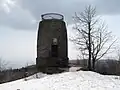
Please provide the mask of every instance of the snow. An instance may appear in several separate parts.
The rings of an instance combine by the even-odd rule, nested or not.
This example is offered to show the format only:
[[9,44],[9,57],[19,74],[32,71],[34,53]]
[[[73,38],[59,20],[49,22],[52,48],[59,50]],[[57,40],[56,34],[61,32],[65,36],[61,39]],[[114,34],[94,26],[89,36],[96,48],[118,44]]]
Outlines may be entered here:
[[[16,81],[15,81],[7,83],[1,84],[0,85],[0,90],[119,90],[120,88],[120,80],[119,76],[115,76],[101,75],[97,73],[89,71],[73,71],[69,72],[66,72],[59,74],[48,75],[40,73],[37,74],[38,78],[36,78],[36,75],[31,76],[27,78],[26,78],[27,81],[24,80],[26,79],[21,79]],[[73,70],[73,68],[70,69]]]
[[72,67],[68,70],[71,72],[76,72],[76,70],[78,70],[82,67]]

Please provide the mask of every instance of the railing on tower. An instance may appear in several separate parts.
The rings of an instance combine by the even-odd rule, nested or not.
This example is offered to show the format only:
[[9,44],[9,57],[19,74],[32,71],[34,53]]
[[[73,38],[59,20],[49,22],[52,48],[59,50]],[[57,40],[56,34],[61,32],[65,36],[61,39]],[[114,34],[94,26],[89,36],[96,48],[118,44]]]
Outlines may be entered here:
[[43,21],[44,20],[55,19],[60,20],[64,20],[64,16],[60,14],[54,13],[48,13],[41,15]]

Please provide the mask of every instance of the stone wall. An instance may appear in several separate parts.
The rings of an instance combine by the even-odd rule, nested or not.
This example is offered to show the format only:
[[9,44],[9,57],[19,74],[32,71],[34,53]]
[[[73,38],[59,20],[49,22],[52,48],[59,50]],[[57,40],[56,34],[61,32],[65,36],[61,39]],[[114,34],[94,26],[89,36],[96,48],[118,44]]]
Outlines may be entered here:
[[[58,58],[61,59],[63,59],[67,61],[67,62],[69,61],[65,59],[68,59],[68,50],[67,35],[67,31],[66,26],[64,21],[60,20],[56,20],[52,19],[54,20],[44,20],[39,23],[38,33],[37,46],[37,59],[36,64],[43,65],[39,63],[45,62],[46,64],[46,62],[48,60],[50,60],[49,58],[51,58],[52,57],[51,52],[51,47],[53,38],[56,38],[58,42],[57,44],[58,46],[58,57],[56,57],[56,60],[58,60]],[[44,58],[48,58],[47,59],[46,59]],[[45,60],[45,61],[42,60]]]

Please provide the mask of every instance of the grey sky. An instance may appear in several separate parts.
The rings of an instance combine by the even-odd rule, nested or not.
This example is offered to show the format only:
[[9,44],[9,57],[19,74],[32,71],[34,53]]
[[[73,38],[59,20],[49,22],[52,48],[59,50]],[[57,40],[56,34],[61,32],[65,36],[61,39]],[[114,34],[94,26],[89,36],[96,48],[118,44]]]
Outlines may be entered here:
[[[38,21],[40,20],[40,15],[47,12],[56,12],[61,13],[65,16],[66,20],[68,23],[72,21],[72,17],[74,14],[74,12],[79,12],[83,10],[85,6],[89,5],[90,4],[97,7],[98,13],[102,14],[107,15],[119,14],[120,12],[120,1],[118,0],[50,0],[52,1],[44,0],[11,0],[1,0],[0,2],[6,1],[10,1],[5,4],[7,5],[1,5],[2,9],[0,9],[0,25],[7,25],[9,27],[20,29],[27,29],[27,28],[31,29],[35,29],[36,27],[37,22],[35,24],[35,21]],[[4,7],[4,11],[3,9]]]
[[[49,12],[55,12],[63,14],[65,16],[65,20],[68,24],[68,34],[70,34],[71,27],[72,21],[72,16],[73,16],[75,12],[80,12],[84,10],[85,6],[89,5],[90,4],[94,6],[96,6],[98,14],[102,15],[104,20],[105,20],[108,25],[109,29],[112,30],[115,35],[119,36],[120,30],[119,32],[120,26],[119,28],[120,14],[120,0],[0,0],[0,42],[1,40],[0,47],[0,56],[6,60],[13,61],[17,62],[17,60],[25,63],[25,59],[26,61],[26,62],[31,60],[35,62],[36,54],[36,41],[37,29],[38,23],[41,17],[40,16],[41,14]],[[75,58],[76,56],[76,51],[74,51],[72,50],[74,46],[70,44],[69,45],[69,55],[71,58]]]

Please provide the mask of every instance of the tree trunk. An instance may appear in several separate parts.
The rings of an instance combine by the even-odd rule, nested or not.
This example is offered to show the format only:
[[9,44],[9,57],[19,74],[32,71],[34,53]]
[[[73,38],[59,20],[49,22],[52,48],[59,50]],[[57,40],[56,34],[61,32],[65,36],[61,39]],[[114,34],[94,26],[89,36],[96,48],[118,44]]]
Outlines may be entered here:
[[95,59],[93,57],[92,68],[94,72],[95,69]]
[[90,30],[91,32],[90,23],[88,23],[88,27],[89,33],[88,32],[89,44],[89,56],[88,65],[88,69],[91,70],[91,35]]

